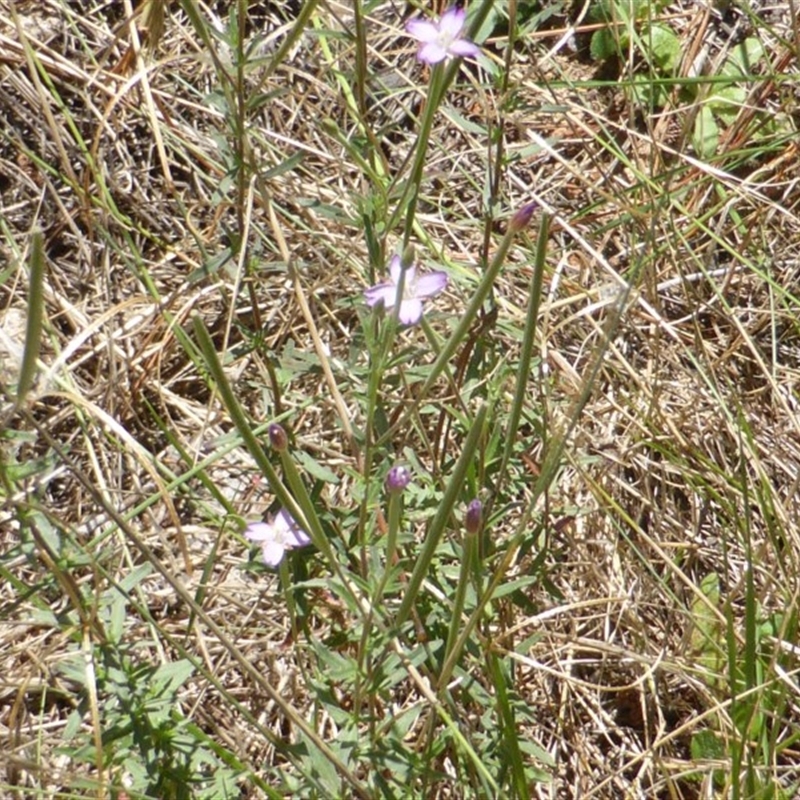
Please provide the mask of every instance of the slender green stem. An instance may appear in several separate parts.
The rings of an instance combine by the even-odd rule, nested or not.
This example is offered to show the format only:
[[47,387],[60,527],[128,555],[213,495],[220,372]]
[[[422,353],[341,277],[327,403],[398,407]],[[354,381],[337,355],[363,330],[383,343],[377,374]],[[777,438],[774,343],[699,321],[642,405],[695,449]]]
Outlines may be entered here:
[[[462,618],[466,595],[470,580],[470,575],[473,570],[473,565],[477,556],[477,548],[478,538],[477,534],[467,532],[464,536],[459,576],[453,601],[452,613],[445,651],[447,655],[451,654],[455,646]],[[441,699],[447,684],[440,680],[438,686],[438,694]]]
[[[410,243],[411,233],[413,229],[421,182],[426,161],[427,146],[432,128],[434,118],[443,94],[444,84],[444,66],[440,64],[434,68],[432,73],[427,97],[416,142],[415,155],[411,171],[402,198],[397,208],[406,210],[403,243],[404,250]],[[408,204],[404,203],[408,197]]]
[[390,492],[389,497],[385,557],[382,576],[374,594],[372,603],[374,607],[379,607],[390,576],[395,570],[398,535],[402,518],[403,492]]
[[29,265],[28,316],[26,325],[25,342],[17,389],[16,406],[20,405],[32,387],[37,369],[42,335],[44,312],[44,284],[45,262],[42,231],[37,230],[32,235]]
[[[405,211],[405,219],[403,243],[404,249],[410,242],[411,234],[415,226],[415,215],[426,159],[427,148],[434,118],[447,89],[454,79],[461,66],[461,59],[456,58],[438,64],[433,68],[415,147],[413,165],[404,192],[388,227],[391,229],[396,221],[396,215]],[[474,34],[481,27],[493,4],[493,0],[484,0],[478,11],[474,16],[470,28],[470,34]]]
[[478,410],[453,471],[443,497],[436,514],[428,527],[426,537],[410,578],[400,607],[396,616],[395,623],[398,630],[408,617],[415,602],[423,580],[428,573],[437,548],[464,485],[464,479],[477,451],[478,442],[483,434],[488,407],[484,404]]
[[498,472],[500,483],[507,477],[507,468],[517,440],[517,434],[523,409],[529,401],[529,390],[530,368],[534,349],[535,337],[542,291],[549,231],[549,216],[543,213],[541,221],[533,269],[528,296],[529,297],[526,321],[519,360],[514,396],[507,426],[501,466]]

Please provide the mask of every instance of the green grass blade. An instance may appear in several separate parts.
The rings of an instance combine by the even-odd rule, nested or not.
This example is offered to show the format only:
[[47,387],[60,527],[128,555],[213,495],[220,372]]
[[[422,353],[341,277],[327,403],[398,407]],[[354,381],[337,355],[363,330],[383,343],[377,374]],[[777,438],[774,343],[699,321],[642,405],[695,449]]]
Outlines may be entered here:
[[42,337],[44,313],[44,276],[46,264],[43,245],[43,235],[41,231],[36,231],[32,234],[29,268],[28,310],[23,357],[20,370],[16,401],[18,405],[22,403],[33,385],[37,369]]

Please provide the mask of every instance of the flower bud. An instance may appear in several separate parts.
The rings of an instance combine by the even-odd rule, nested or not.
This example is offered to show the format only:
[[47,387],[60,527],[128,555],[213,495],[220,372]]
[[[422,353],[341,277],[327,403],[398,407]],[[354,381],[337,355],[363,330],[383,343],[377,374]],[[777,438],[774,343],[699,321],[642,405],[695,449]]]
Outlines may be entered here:
[[508,224],[508,231],[516,233],[524,229],[528,225],[537,206],[536,202],[530,202],[515,212]]
[[406,270],[414,264],[415,258],[415,250],[413,245],[409,244],[404,250],[401,256],[401,269]]
[[389,470],[385,482],[386,491],[393,494],[402,492],[407,486],[411,479],[411,473],[405,466],[396,465]]
[[483,519],[483,505],[481,501],[476,498],[469,503],[467,509],[465,521],[465,526],[468,533],[475,534],[479,532],[481,528]]
[[268,426],[268,436],[271,447],[277,451],[283,451],[287,449],[288,445],[288,438],[285,430],[279,423],[273,423]]

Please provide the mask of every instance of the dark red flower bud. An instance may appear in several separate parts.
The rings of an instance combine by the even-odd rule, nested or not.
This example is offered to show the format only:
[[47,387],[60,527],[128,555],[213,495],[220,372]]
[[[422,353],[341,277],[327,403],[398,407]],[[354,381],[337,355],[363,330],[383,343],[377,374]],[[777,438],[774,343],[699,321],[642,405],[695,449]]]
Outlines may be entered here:
[[481,529],[483,518],[483,505],[481,501],[476,498],[469,503],[467,509],[465,522],[465,526],[468,533],[473,534],[478,533]]
[[528,225],[537,206],[536,202],[530,202],[521,208],[514,214],[509,222],[508,230],[515,233],[521,231]]
[[285,430],[279,423],[273,423],[268,426],[268,436],[271,447],[280,452],[285,450],[288,446],[288,438]]

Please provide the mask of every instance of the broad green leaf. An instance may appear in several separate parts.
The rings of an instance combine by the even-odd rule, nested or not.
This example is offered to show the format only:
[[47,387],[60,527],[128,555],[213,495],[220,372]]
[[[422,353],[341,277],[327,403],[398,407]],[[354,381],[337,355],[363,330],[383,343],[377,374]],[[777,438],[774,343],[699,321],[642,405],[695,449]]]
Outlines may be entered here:
[[765,52],[762,43],[753,36],[733,47],[721,70],[721,75],[729,75],[737,77],[753,75],[759,62],[765,58]]
[[710,158],[716,153],[719,141],[719,130],[710,107],[704,106],[697,115],[692,136],[692,143],[697,154],[703,158]]
[[713,675],[720,674],[723,651],[723,634],[720,621],[716,611],[720,603],[719,575],[713,572],[704,577],[699,587],[706,600],[695,598],[691,605],[692,621],[692,629],[690,637],[690,651],[698,665]]
[[681,56],[681,43],[679,38],[669,27],[662,25],[653,25],[650,30],[649,44],[653,60],[661,70],[667,73],[672,73],[679,64]]
[[747,92],[743,87],[736,85],[728,85],[720,88],[711,96],[707,99],[707,105],[715,114],[720,116],[725,121],[732,121],[738,114],[747,97]]
[[717,734],[713,731],[706,729],[698,731],[692,738],[690,745],[691,755],[693,760],[703,760],[722,759],[725,755],[725,746]]
[[618,49],[618,44],[609,30],[605,29],[599,29],[592,36],[590,44],[590,52],[592,59],[598,62],[606,61],[617,53]]

